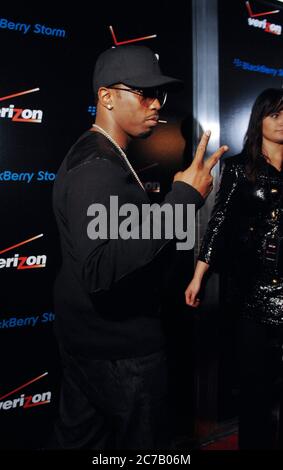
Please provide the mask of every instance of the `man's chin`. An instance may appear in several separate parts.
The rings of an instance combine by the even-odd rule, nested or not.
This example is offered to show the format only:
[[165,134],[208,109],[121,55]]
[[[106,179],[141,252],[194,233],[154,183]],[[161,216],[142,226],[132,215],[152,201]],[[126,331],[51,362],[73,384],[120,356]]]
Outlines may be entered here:
[[150,136],[153,132],[153,129],[150,129],[141,133],[136,137],[140,138],[146,138]]

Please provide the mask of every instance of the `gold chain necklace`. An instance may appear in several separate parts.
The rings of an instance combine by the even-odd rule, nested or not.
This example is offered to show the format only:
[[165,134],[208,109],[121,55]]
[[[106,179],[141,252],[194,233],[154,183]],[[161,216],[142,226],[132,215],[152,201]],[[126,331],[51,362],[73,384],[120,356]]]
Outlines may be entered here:
[[116,148],[125,161],[132,173],[136,180],[143,190],[144,190],[144,187],[142,183],[134,169],[130,163],[125,153],[122,149],[112,137],[102,128],[96,124],[93,124],[92,127],[94,127],[100,131]]

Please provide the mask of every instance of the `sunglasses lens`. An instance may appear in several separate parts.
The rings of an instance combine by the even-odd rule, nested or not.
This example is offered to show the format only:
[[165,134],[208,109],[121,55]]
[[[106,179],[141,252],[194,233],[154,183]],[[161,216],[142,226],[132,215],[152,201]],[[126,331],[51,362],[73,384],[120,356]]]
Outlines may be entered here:
[[157,89],[157,95],[156,97],[159,101],[161,107],[163,107],[166,101],[167,96],[167,92],[163,90]]
[[144,89],[142,94],[143,94],[144,99],[150,104],[156,99],[159,101],[161,107],[163,107],[165,103],[167,96],[167,92],[159,88],[146,88],[148,89]]

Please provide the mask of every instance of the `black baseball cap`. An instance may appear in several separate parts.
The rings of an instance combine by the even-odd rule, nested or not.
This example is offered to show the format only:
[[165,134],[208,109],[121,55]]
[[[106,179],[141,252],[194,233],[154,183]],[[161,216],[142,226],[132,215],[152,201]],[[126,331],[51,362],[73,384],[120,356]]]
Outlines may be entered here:
[[130,87],[137,88],[161,87],[172,88],[177,88],[181,86],[183,82],[181,80],[167,76],[162,74],[157,57],[151,49],[145,46],[127,45],[123,45],[108,49],[100,54],[96,62],[93,77],[93,89],[96,96],[99,88],[103,86],[107,87],[118,83],[122,83]]

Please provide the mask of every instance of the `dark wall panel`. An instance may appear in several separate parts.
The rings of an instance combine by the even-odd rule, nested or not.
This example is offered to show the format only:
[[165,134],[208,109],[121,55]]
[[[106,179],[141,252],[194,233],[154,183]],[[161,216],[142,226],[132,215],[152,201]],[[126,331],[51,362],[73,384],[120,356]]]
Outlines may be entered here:
[[[141,175],[155,201],[169,189],[171,177],[190,158],[191,140],[191,22],[190,3],[182,1],[172,6],[160,1],[137,5],[133,3],[96,7],[95,2],[90,9],[85,6],[67,7],[62,13],[57,9],[32,9],[25,5],[16,9],[7,5],[1,8],[0,19],[1,67],[0,100],[0,192],[1,203],[0,272],[2,283],[0,306],[0,350],[2,359],[0,369],[0,423],[2,448],[39,448],[44,446],[56,414],[60,373],[57,348],[52,329],[54,316],[52,298],[53,281],[60,262],[58,238],[51,207],[52,184],[59,166],[69,147],[93,122],[94,114],[91,78],[95,60],[99,52],[114,44],[109,25],[113,26],[118,41],[158,35],[138,42],[149,46],[160,55],[160,61],[166,73],[185,79],[185,90],[171,97],[160,117],[166,121],[149,140],[134,145],[131,150],[131,156],[137,169],[152,165],[148,171],[143,171]],[[171,297],[169,327],[174,320],[179,335],[183,326],[176,297]],[[192,262],[190,255],[186,262]]]

